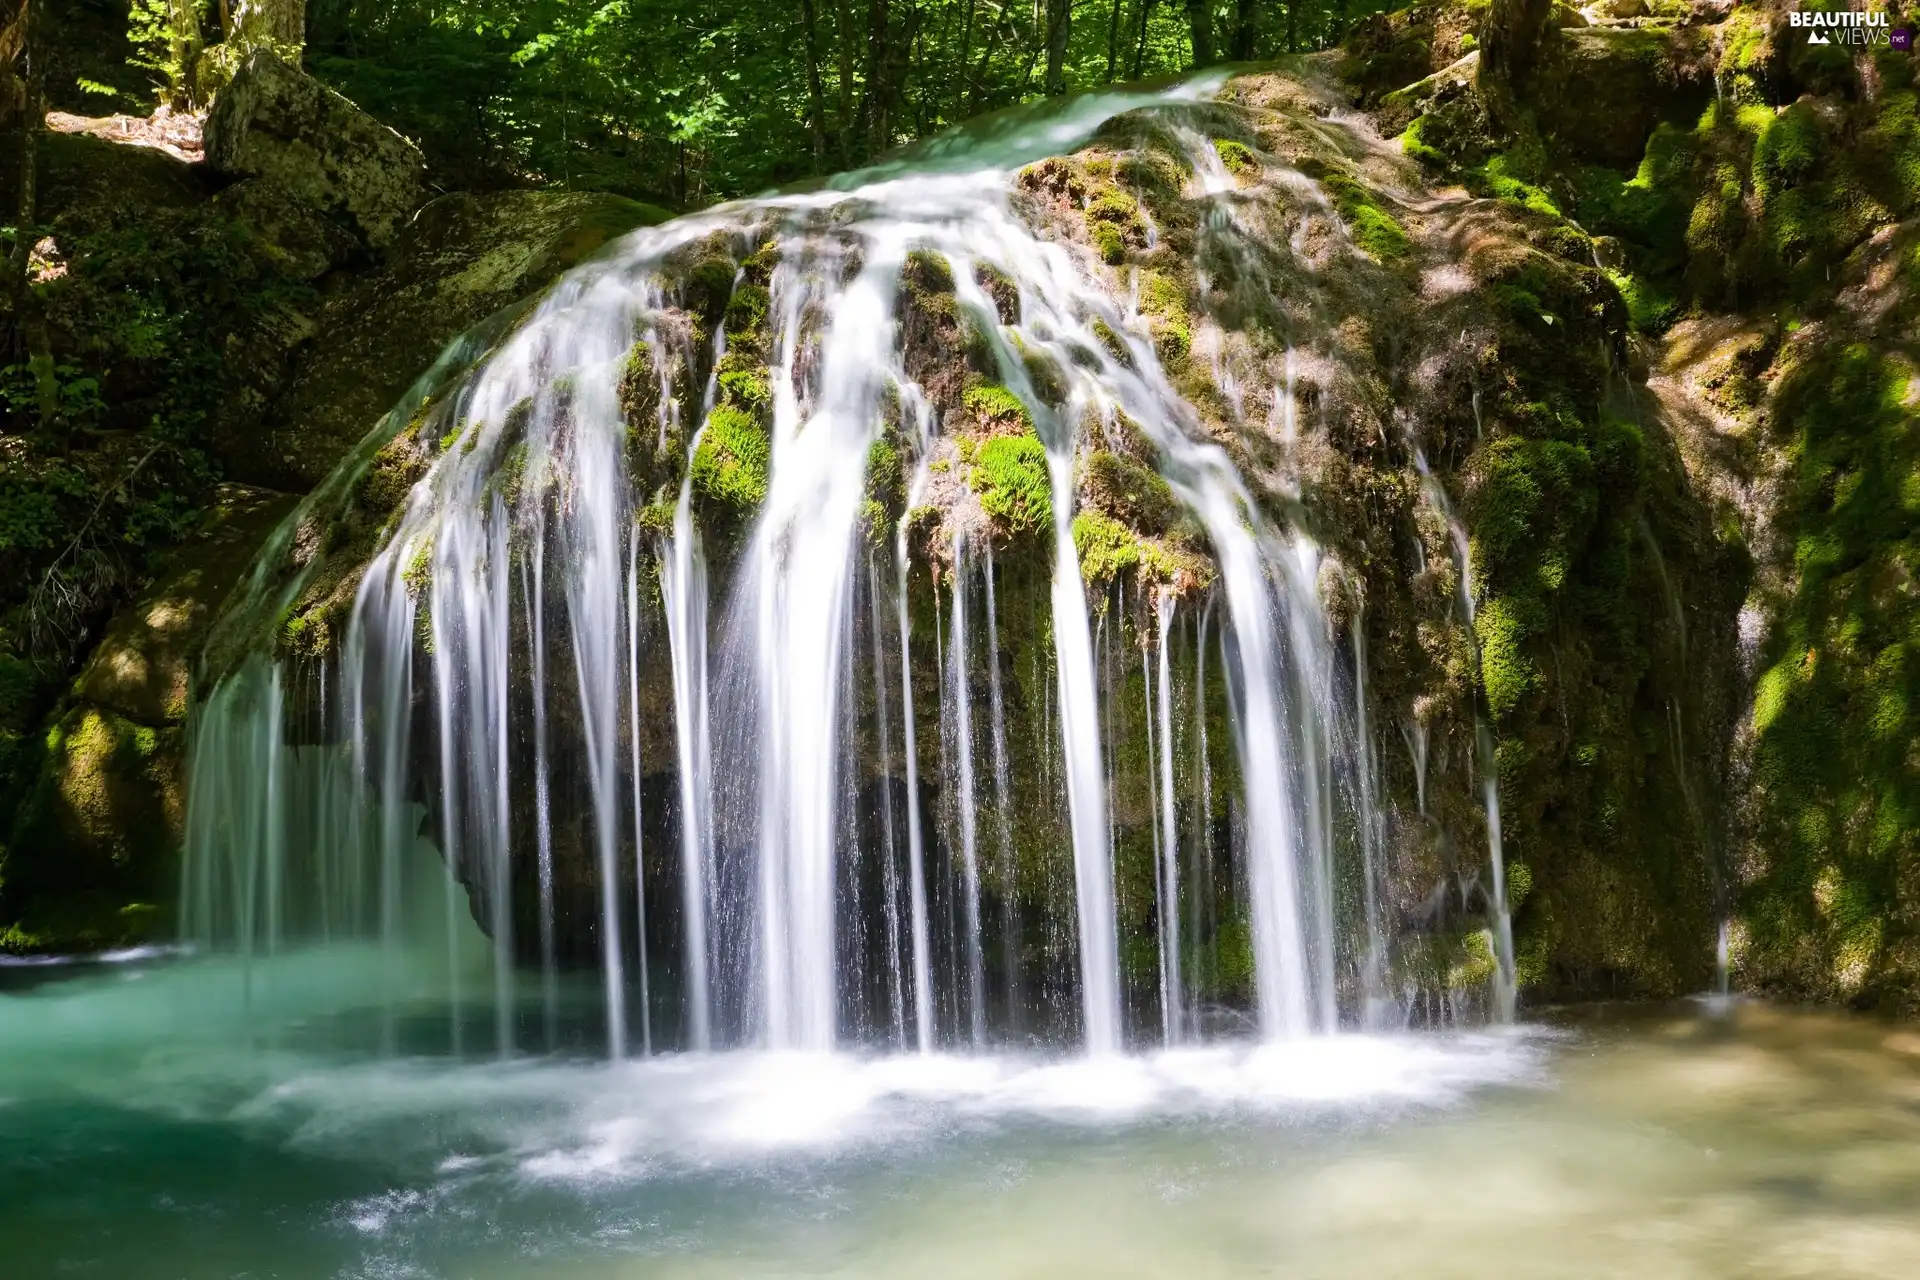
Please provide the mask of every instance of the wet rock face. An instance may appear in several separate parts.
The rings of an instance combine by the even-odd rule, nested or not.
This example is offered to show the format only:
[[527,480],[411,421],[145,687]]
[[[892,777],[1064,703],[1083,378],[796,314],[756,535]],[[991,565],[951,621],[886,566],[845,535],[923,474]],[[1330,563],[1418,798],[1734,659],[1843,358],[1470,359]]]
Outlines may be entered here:
[[408,216],[426,199],[424,158],[413,144],[363,112],[346,99],[262,48],[254,50],[216,101],[204,128],[205,160],[217,172],[238,177],[264,177],[349,228],[368,245],[379,248],[392,244]]

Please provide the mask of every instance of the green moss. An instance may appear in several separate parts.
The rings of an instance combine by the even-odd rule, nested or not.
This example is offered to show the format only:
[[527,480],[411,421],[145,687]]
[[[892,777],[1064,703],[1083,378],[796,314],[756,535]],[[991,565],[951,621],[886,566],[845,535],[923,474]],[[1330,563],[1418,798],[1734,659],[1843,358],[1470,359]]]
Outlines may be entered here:
[[1024,403],[1012,391],[999,384],[979,384],[967,389],[963,396],[964,405],[975,414],[983,425],[990,427],[1016,427],[1031,433],[1033,429],[1032,419]]
[[1525,617],[1524,602],[1505,597],[1495,597],[1484,602],[1476,614],[1474,628],[1481,661],[1481,681],[1489,711],[1496,723],[1507,719],[1520,709],[1537,682],[1535,667],[1527,652],[1527,642],[1538,629],[1533,620]]
[[1402,226],[1372,195],[1359,181],[1344,173],[1329,170],[1319,179],[1339,214],[1348,224],[1358,246],[1382,264],[1395,262],[1404,257],[1410,248],[1410,242]]
[[1514,203],[1535,212],[1558,218],[1563,216],[1561,209],[1552,195],[1543,186],[1537,185],[1540,166],[1519,152],[1494,154],[1472,177],[1473,184],[1485,194]]
[[969,483],[998,531],[1009,537],[1040,537],[1052,528],[1053,515],[1051,487],[1046,450],[1037,436],[1030,433],[992,436],[981,445],[968,475]]
[[1430,126],[1430,118],[1423,114],[1410,122],[1399,138],[1403,153],[1425,166],[1436,169],[1444,169],[1448,163],[1446,156],[1426,139],[1426,131]]
[[726,308],[738,270],[735,263],[727,257],[711,256],[700,260],[688,272],[683,285],[683,298],[689,310],[707,323],[717,320]]
[[912,251],[907,255],[904,276],[909,286],[919,292],[933,294],[950,294],[954,291],[955,283],[951,264],[945,256],[937,251],[922,249]]
[[1591,166],[1579,172],[1577,213],[1582,224],[1595,234],[1620,238],[1629,247],[1627,273],[1663,282],[1677,279],[1687,256],[1686,236],[1694,195],[1693,167],[1699,150],[1694,134],[1662,122],[1649,138],[1642,161],[1628,178],[1607,169]]
[[1132,353],[1122,338],[1103,320],[1096,317],[1092,322],[1091,327],[1093,334],[1110,356],[1127,367],[1132,367]]
[[1100,449],[1089,454],[1085,461],[1084,487],[1090,504],[1104,513],[1150,535],[1164,533],[1178,512],[1178,506],[1171,489],[1163,478],[1149,468],[1111,451]]
[[1170,364],[1185,360],[1191,350],[1192,324],[1184,288],[1175,277],[1160,271],[1140,272],[1140,312],[1150,320],[1156,351],[1162,362]]
[[1720,57],[1716,67],[1716,76],[1723,89],[1737,103],[1762,101],[1769,95],[1767,65],[1772,55],[1769,15],[1763,10],[1740,5],[1734,9],[1720,30]]
[[637,511],[635,517],[636,528],[654,537],[667,537],[672,532],[677,506],[676,502],[663,499],[646,504]]
[[771,409],[772,399],[771,392],[763,373],[757,369],[735,369],[721,374],[717,380],[725,403],[749,413],[763,413]]
[[725,323],[729,334],[741,337],[749,341],[758,341],[761,327],[766,318],[770,304],[770,294],[765,287],[757,284],[743,283],[730,297],[725,310]]
[[1261,167],[1258,160],[1250,148],[1236,141],[1225,139],[1215,139],[1212,145],[1226,170],[1237,177],[1258,179]]
[[1167,585],[1203,581],[1205,568],[1193,557],[1172,550],[1161,542],[1144,536],[1101,511],[1087,510],[1075,516],[1072,532],[1084,579],[1091,584],[1103,585],[1126,573],[1134,573],[1141,581]]
[[705,500],[731,508],[737,513],[751,512],[765,500],[770,456],[769,440],[763,424],[752,414],[728,403],[713,409],[692,459],[691,472],[694,488]]
[[434,540],[430,538],[422,540],[402,573],[402,579],[410,594],[417,600],[423,598],[431,586],[435,546]]

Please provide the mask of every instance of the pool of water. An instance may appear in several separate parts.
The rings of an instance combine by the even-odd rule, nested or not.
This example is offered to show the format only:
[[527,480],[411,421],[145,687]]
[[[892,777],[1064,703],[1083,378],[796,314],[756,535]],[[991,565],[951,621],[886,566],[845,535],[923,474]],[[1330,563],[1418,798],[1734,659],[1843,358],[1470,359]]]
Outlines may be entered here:
[[453,1061],[403,1034],[389,1057],[346,1033],[378,966],[343,964],[242,995],[209,963],[136,955],[116,965],[0,977],[0,1274],[22,1277],[412,1277],[1107,1276],[1881,1276],[1911,1274],[1920,1255],[1920,1030],[1747,1004],[1572,1010],[1512,1031],[1338,1038],[1279,1047],[1233,1045],[1095,1061],[1045,1056],[673,1055],[620,1066],[567,1057]]

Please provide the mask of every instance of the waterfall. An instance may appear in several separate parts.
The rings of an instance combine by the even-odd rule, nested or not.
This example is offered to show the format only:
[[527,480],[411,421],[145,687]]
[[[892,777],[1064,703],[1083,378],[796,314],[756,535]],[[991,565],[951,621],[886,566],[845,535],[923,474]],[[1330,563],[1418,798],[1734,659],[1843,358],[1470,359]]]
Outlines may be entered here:
[[993,757],[994,808],[1001,900],[1002,955],[1010,1029],[1016,1030],[1021,998],[1018,957],[1019,945],[1016,881],[1010,807],[1010,784],[995,586],[995,571],[991,541],[986,544],[984,575],[988,649],[991,744]]
[[[496,1052],[519,1052],[518,965],[539,966],[543,1048],[568,1044],[567,971],[597,968],[608,1055],[743,1046],[826,1053],[874,1032],[896,1047],[987,1044],[1076,1021],[1087,1054],[1118,1054],[1130,1036],[1124,993],[1157,958],[1160,1034],[1168,1046],[1203,1038],[1214,1007],[1251,1002],[1261,1036],[1276,1041],[1335,1031],[1341,1019],[1340,958],[1361,953],[1363,1000],[1382,991],[1384,845],[1360,630],[1339,638],[1319,595],[1331,559],[1290,510],[1261,498],[1164,367],[1141,302],[1071,239],[1032,227],[1016,174],[1127,110],[1166,110],[1210,91],[1211,77],[1161,93],[1090,94],[813,189],[755,197],[634,233],[560,281],[461,375],[383,426],[329,492],[348,493],[378,460],[406,461],[404,494],[341,587],[338,643],[298,658],[274,635],[210,691],[198,721],[182,919],[194,940],[251,953],[365,933],[393,953],[417,944],[430,906],[456,1047],[490,1001]],[[909,351],[907,274],[924,256],[951,274],[941,301],[968,325],[967,376],[1016,402],[1049,508],[1017,545],[1034,569],[996,577],[1014,542],[970,480],[975,430]],[[1103,513],[1083,474],[1090,448],[1123,437],[1169,496],[1197,568],[1119,578],[1075,537]],[[1207,141],[1184,125],[1210,211],[1205,236],[1232,239],[1234,182]],[[1493,774],[1484,768],[1505,1000],[1512,969]],[[1291,344],[1271,412],[1288,442],[1301,439]],[[1200,316],[1223,400],[1237,412],[1252,396]],[[1348,849],[1364,864],[1359,922],[1340,919]],[[1193,637],[1192,696],[1177,695],[1178,647]],[[1142,721],[1133,724],[1130,643],[1138,642]],[[1208,713],[1225,703],[1231,736],[1210,741]],[[405,1011],[389,1007],[382,1032],[396,1052]],[[1232,833],[1216,850],[1216,781]],[[1108,601],[1095,634],[1088,573]]]
[[542,973],[544,1047],[550,1052],[556,1047],[558,1014],[558,984],[554,912],[554,878],[551,822],[551,784],[548,751],[544,617],[544,523],[534,528],[529,553],[521,562],[522,589],[528,620],[531,675],[529,693],[533,706],[536,763],[535,806],[539,933]]
[[[883,891],[892,1040],[897,1048],[905,1045],[904,977],[901,964],[898,868],[894,807],[890,789],[881,790],[883,846],[882,887]],[[875,700],[879,758],[882,777],[892,776],[892,743],[883,655],[884,637],[879,598],[879,581],[871,550],[867,558],[868,595],[870,604],[871,676]]]
[[629,761],[634,847],[636,943],[639,988],[638,992],[643,1056],[652,1056],[649,967],[648,963],[642,791],[639,638],[639,539],[636,534],[628,539],[627,585],[628,647],[627,685],[629,697]]
[[1362,855],[1362,884],[1365,937],[1361,977],[1361,1011],[1363,1027],[1375,1030],[1388,1024],[1392,1000],[1386,988],[1386,943],[1380,898],[1383,881],[1384,816],[1379,808],[1374,750],[1366,690],[1366,660],[1364,612],[1356,608],[1350,622],[1353,669],[1357,826]]
[[[908,816],[910,922],[915,1011],[916,1042],[920,1054],[931,1052],[933,1037],[933,993],[924,847],[918,786],[918,750],[911,675],[906,529],[904,520],[897,532],[896,548],[897,564],[896,606],[899,638]],[[924,477],[916,477],[915,491]]]
[[1089,1054],[1117,1053],[1121,1043],[1118,952],[1106,787],[1086,600],[1071,524],[1073,490],[1071,445],[1048,448],[1055,526],[1052,600],[1062,741],[1064,749],[1081,963],[1083,1034]]
[[698,1051],[712,1048],[710,957],[707,924],[709,913],[707,887],[711,880],[711,796],[707,636],[708,632],[706,572],[699,537],[691,518],[691,476],[683,482],[674,510],[673,530],[659,582],[667,621],[675,707],[675,740],[679,782],[682,903],[689,1045]]
[[967,548],[964,534],[956,534],[953,545],[952,616],[948,675],[951,691],[955,768],[953,780],[955,809],[958,821],[966,893],[965,914],[969,1020],[972,1047],[977,1051],[985,1048],[985,985],[981,927],[981,880],[977,845],[976,796],[971,708],[969,631],[967,621]]
[[1171,1046],[1184,1039],[1181,1023],[1185,1008],[1181,976],[1181,940],[1179,928],[1179,883],[1178,878],[1170,651],[1175,599],[1170,591],[1161,589],[1156,604],[1159,813],[1158,843],[1161,967],[1161,1009],[1164,1040]]

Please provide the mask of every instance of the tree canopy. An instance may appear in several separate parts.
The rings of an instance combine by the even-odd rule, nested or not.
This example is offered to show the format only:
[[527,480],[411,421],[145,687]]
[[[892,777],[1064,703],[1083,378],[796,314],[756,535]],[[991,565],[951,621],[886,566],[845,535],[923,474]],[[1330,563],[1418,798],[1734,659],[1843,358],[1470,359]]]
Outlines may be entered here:
[[[609,190],[685,207],[852,165],[968,118],[1038,96],[1184,72],[1196,66],[1326,48],[1360,15],[1384,7],[1381,0],[686,0],[304,0],[306,68],[422,144],[445,188],[533,185]],[[166,94],[180,94],[167,61],[265,22],[261,10],[299,11],[298,0],[135,0],[147,60]]]

